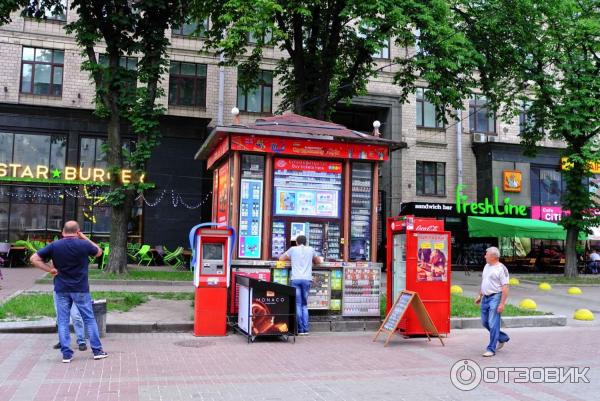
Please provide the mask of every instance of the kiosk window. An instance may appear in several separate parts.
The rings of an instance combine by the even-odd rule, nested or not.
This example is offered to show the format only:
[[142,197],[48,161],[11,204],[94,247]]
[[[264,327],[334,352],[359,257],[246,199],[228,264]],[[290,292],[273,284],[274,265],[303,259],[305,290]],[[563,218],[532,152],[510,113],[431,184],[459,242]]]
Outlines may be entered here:
[[223,244],[209,244],[205,243],[202,247],[203,260],[207,260],[222,261],[223,259]]
[[241,167],[240,196],[238,257],[242,258],[259,259],[261,255],[260,249],[262,230],[264,170],[264,156],[260,155],[251,155],[247,154],[242,156],[241,161]]
[[372,165],[369,163],[356,162],[352,164],[352,175],[351,182],[352,186],[351,203],[351,227],[350,260],[369,260],[370,256],[371,234],[371,216],[372,206],[371,202],[372,196]]

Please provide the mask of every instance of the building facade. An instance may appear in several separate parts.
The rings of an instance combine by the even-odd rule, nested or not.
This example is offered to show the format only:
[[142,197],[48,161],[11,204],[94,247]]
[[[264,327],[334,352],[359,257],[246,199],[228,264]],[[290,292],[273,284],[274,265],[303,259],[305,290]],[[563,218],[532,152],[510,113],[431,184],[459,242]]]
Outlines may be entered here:
[[[94,90],[87,73],[80,70],[82,57],[73,39],[64,33],[64,24],[77,17],[70,10],[66,15],[40,22],[14,15],[11,23],[0,27],[0,139],[0,177],[5,164],[7,170],[0,182],[0,241],[38,236],[53,237],[64,219],[77,218],[87,232],[101,238],[110,232],[109,209],[99,201],[103,188],[92,175],[106,167],[102,144],[106,135],[104,123],[93,116]],[[558,169],[561,144],[548,141],[543,143],[537,159],[523,158],[519,145],[519,116],[508,122],[488,116],[484,99],[476,95],[464,102],[460,121],[443,125],[424,96],[425,84],[403,104],[399,100],[400,89],[392,82],[395,70],[392,60],[399,56],[410,56],[415,49],[396,48],[393,44],[378,53],[376,60],[381,72],[368,83],[368,93],[338,106],[331,119],[354,130],[371,132],[373,120],[379,120],[383,137],[408,144],[406,148],[394,153],[380,171],[380,221],[402,212],[420,210],[427,204],[454,205],[460,183],[460,194],[474,200],[488,196],[501,184],[504,170],[522,171],[521,193],[510,193],[531,206],[542,205],[544,201],[533,196],[532,177],[547,177],[546,169]],[[130,237],[152,245],[184,245],[188,229],[195,223],[209,220],[212,177],[206,173],[204,162],[194,160],[194,155],[213,126],[233,124],[232,108],[238,106],[242,125],[270,115],[279,107],[278,83],[273,74],[277,60],[286,55],[274,46],[265,49],[260,86],[246,93],[237,89],[237,68],[225,67],[221,73],[217,57],[202,51],[202,38],[191,37],[194,26],[186,25],[165,34],[171,39],[170,66],[161,83],[167,95],[159,101],[168,110],[162,122],[163,139],[149,163],[146,180],[157,186],[138,199],[130,227]],[[11,171],[16,164],[46,171],[76,169],[79,183],[59,183],[59,178],[37,179],[36,172]],[[449,228],[459,230],[458,216],[448,215]],[[219,109],[219,86],[221,78],[224,87],[223,106]],[[123,66],[135,66],[135,56],[122,59]],[[99,45],[96,50],[100,57],[105,49]]]

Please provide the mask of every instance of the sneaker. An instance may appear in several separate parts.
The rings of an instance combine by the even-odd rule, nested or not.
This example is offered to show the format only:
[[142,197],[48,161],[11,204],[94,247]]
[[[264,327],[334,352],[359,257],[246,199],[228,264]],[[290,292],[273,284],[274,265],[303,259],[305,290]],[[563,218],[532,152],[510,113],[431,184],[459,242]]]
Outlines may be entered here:
[[63,356],[62,363],[70,363],[73,357],[72,355],[70,356]]
[[79,351],[86,351],[87,349],[87,345],[84,343],[80,344],[78,346]]
[[303,332],[299,333],[299,336],[307,336],[310,334],[307,332]]
[[53,349],[61,349],[61,345],[59,341],[58,343],[53,346]]
[[494,353],[490,351],[487,351],[483,353],[482,356],[485,357],[493,357],[495,354]]
[[505,343],[506,342],[499,342],[497,345],[496,349],[497,351],[503,348],[503,347]]
[[94,360],[98,360],[103,359],[108,357],[108,355],[107,353],[103,351],[99,351],[98,353],[94,354]]

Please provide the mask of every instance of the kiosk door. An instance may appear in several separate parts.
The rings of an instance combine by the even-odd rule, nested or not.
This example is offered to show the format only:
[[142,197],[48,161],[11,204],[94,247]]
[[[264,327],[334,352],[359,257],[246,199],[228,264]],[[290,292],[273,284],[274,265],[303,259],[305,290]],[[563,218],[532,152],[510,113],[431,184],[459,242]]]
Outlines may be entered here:
[[406,233],[395,233],[393,236],[392,263],[393,263],[393,283],[392,287],[393,291],[393,299],[387,302],[393,302],[401,291],[406,289],[406,248],[405,244],[406,238]]

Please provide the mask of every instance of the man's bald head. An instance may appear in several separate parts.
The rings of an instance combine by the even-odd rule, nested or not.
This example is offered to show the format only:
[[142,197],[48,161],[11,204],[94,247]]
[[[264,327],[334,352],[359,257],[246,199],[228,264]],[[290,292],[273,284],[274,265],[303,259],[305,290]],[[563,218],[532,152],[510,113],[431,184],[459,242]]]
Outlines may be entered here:
[[71,221],[67,221],[64,226],[63,231],[64,234],[77,234],[80,230],[80,228],[77,222],[72,220]]

